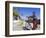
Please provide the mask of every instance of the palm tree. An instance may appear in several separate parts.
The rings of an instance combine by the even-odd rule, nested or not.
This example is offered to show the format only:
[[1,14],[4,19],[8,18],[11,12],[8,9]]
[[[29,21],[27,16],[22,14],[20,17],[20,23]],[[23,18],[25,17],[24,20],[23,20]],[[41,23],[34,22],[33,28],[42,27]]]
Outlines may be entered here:
[[13,16],[19,17],[17,16],[19,16],[18,12],[14,11],[13,12]]
[[13,15],[14,19],[16,19],[17,20],[19,16],[19,13],[15,10],[13,10]]

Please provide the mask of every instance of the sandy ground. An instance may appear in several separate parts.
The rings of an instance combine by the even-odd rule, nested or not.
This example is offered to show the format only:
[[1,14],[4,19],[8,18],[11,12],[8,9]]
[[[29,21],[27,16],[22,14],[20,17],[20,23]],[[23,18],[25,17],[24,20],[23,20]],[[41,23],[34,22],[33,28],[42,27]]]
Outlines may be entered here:
[[[21,23],[20,20],[16,20],[18,21],[14,20],[13,23],[13,31],[19,30],[23,30],[23,26],[24,28],[26,21],[25,23],[24,21],[22,25],[19,24]],[[35,29],[40,29],[40,26],[38,24],[38,28]]]

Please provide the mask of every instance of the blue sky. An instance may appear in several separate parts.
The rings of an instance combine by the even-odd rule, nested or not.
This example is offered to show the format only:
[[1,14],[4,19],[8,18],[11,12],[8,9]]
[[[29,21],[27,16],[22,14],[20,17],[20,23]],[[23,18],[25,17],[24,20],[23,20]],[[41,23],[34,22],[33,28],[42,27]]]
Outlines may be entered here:
[[14,12],[15,10],[20,14],[21,18],[26,19],[27,19],[27,16],[32,16],[33,12],[35,12],[35,16],[36,14],[37,18],[40,18],[40,8],[33,8],[21,7],[13,7]]

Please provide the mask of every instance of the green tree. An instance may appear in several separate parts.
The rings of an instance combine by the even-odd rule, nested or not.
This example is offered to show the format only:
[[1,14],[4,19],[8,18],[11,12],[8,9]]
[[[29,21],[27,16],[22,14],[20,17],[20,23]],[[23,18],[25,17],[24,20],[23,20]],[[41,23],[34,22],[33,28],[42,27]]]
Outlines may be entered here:
[[15,11],[13,11],[13,16],[17,16],[15,17],[19,16],[19,13]]

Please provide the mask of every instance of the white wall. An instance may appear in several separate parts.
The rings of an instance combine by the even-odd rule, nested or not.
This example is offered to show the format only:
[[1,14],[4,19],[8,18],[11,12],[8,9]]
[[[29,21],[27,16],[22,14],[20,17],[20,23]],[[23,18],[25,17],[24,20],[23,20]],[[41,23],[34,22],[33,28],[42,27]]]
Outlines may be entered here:
[[[5,2],[6,0],[0,0],[0,38],[13,38],[13,37],[5,37]],[[45,35],[36,35],[36,36],[34,35],[34,36],[20,36],[20,37],[14,37],[14,38],[46,38],[46,34]],[[41,3],[46,3],[46,0],[17,0],[17,1],[24,1],[24,2],[41,2]],[[16,1],[16,0],[13,0]],[[45,29],[46,29],[46,26]],[[46,5],[46,4],[45,5]],[[46,7],[45,7],[46,8]],[[45,9],[46,10],[46,9]],[[46,14],[46,13],[45,14]],[[46,19],[46,18],[45,18]],[[46,31],[45,31],[46,32]]]

